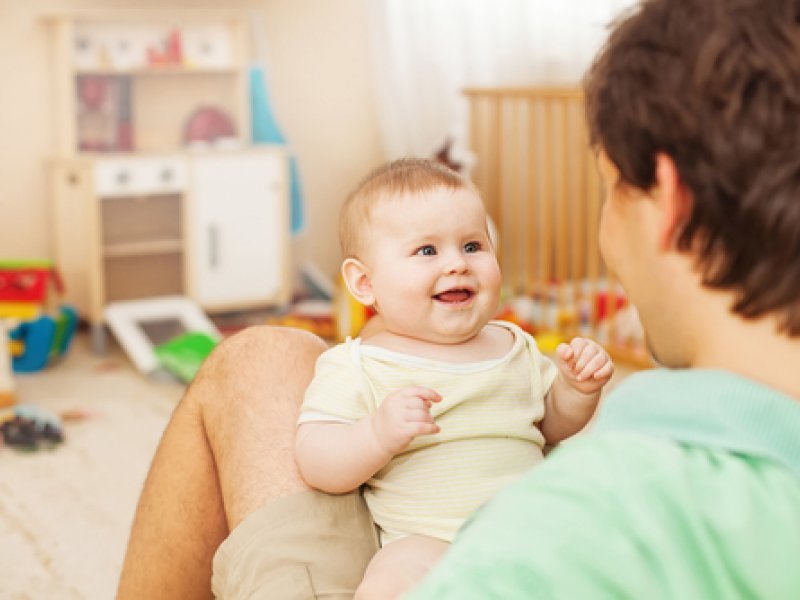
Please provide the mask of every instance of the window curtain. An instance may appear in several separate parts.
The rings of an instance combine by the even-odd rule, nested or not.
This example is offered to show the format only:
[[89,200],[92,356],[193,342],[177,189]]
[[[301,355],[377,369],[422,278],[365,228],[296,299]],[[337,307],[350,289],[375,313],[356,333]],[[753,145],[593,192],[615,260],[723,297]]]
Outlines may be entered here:
[[517,86],[544,84],[578,84],[607,35],[609,25],[616,16],[637,3],[633,0],[374,0],[369,3],[371,11],[373,53],[379,112],[386,154],[389,159],[410,155],[433,156],[448,139],[452,141],[451,158],[469,167],[467,103],[460,91],[466,87]]

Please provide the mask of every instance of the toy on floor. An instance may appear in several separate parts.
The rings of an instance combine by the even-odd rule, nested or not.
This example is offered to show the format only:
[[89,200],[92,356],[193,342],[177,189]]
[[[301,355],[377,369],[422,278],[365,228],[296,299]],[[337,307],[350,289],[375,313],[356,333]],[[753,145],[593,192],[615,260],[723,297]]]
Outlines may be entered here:
[[64,435],[60,419],[54,415],[40,408],[30,405],[19,405],[12,409],[6,409],[0,413],[0,435],[4,445],[22,450],[32,451],[44,448],[52,448],[64,441]]
[[43,369],[50,361],[62,356],[66,353],[73,338],[77,327],[77,314],[71,306],[62,305],[59,309],[59,313],[55,316],[41,315],[36,320],[22,322],[10,329],[8,333],[12,346],[12,367],[15,372],[34,372]]
[[51,262],[44,260],[2,260],[0,264],[0,316],[21,319],[32,319],[38,315],[46,301],[48,288],[50,283],[54,284],[58,293],[63,292],[63,286],[59,277]]
[[189,298],[182,296],[165,296],[151,298],[114,302],[104,308],[104,317],[113,334],[135,366],[142,373],[148,375],[157,375],[161,364],[154,347],[159,340],[152,338],[147,326],[154,324],[169,328],[178,328],[177,334],[193,332],[205,334],[215,341],[222,339],[220,332],[198,304]]
[[155,347],[154,351],[162,367],[185,383],[190,383],[194,378],[202,363],[218,343],[217,339],[204,332],[187,332]]
[[63,305],[50,310],[47,295],[49,284],[54,284],[57,294],[63,293],[63,286],[56,270],[50,261],[0,261],[0,318],[4,319],[12,356],[12,367],[15,372],[34,372],[42,369],[51,361],[65,354],[73,338],[77,325],[77,313],[71,306]]

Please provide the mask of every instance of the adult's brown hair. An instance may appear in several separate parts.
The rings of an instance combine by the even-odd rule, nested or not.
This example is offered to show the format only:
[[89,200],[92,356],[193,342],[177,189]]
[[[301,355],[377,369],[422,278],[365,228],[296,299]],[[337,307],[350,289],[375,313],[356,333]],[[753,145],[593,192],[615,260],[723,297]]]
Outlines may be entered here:
[[585,79],[588,121],[592,143],[603,150],[619,170],[622,182],[645,191],[655,184],[655,157],[660,152],[672,157],[684,186],[690,191],[693,200],[691,212],[677,238],[678,249],[694,254],[705,285],[735,292],[734,311],[745,318],[777,314],[780,330],[792,336],[800,336],[800,0],[647,0],[618,22]]

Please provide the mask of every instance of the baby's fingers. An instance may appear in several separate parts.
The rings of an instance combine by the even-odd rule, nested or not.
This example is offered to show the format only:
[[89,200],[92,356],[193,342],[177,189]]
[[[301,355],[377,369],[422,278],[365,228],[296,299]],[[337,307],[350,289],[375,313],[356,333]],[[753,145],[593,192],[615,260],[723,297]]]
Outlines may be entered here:
[[609,360],[606,364],[601,367],[593,374],[593,378],[598,380],[610,378],[614,371],[614,367],[613,363]]
[[410,422],[430,423],[434,423],[434,418],[427,409],[417,408],[413,408],[415,409],[410,409],[406,415],[406,420]]
[[425,423],[416,422],[408,424],[407,429],[408,434],[414,437],[422,435],[432,435],[440,432],[440,427],[435,423]]
[[556,350],[556,354],[559,359],[566,362],[573,358],[574,352],[570,344],[562,343],[557,346]]
[[437,402],[441,401],[441,396],[434,390],[430,388],[419,386],[412,386],[405,389],[406,394],[415,398],[418,398],[424,401],[431,402]]
[[[591,377],[595,379],[600,379],[606,375],[610,376],[613,366],[607,355],[603,351],[599,351],[599,353],[590,358],[577,374],[577,380],[582,381]],[[599,375],[597,373],[605,373]]]
[[579,376],[583,373],[586,367],[598,356],[602,354],[602,351],[595,345],[586,343],[577,355],[574,366],[574,372]]

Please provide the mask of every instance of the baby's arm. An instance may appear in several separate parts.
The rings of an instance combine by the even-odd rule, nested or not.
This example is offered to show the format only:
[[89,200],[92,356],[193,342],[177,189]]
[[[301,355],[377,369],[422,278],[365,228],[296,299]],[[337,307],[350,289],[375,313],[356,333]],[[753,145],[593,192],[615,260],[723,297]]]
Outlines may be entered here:
[[439,429],[430,413],[431,404],[441,399],[438,393],[428,388],[418,387],[407,387],[390,394],[374,413],[352,424],[331,422],[313,422],[300,425],[296,438],[295,453],[298,466],[303,479],[312,487],[331,493],[345,493],[357,488],[388,463],[391,458],[403,450],[418,436],[438,433]]
[[545,416],[539,426],[548,444],[554,444],[567,438],[581,430],[593,416],[603,387],[613,373],[613,363],[605,350],[594,341],[583,338],[575,338],[568,344],[560,344],[556,351],[556,362],[558,366],[558,373],[545,400]]

